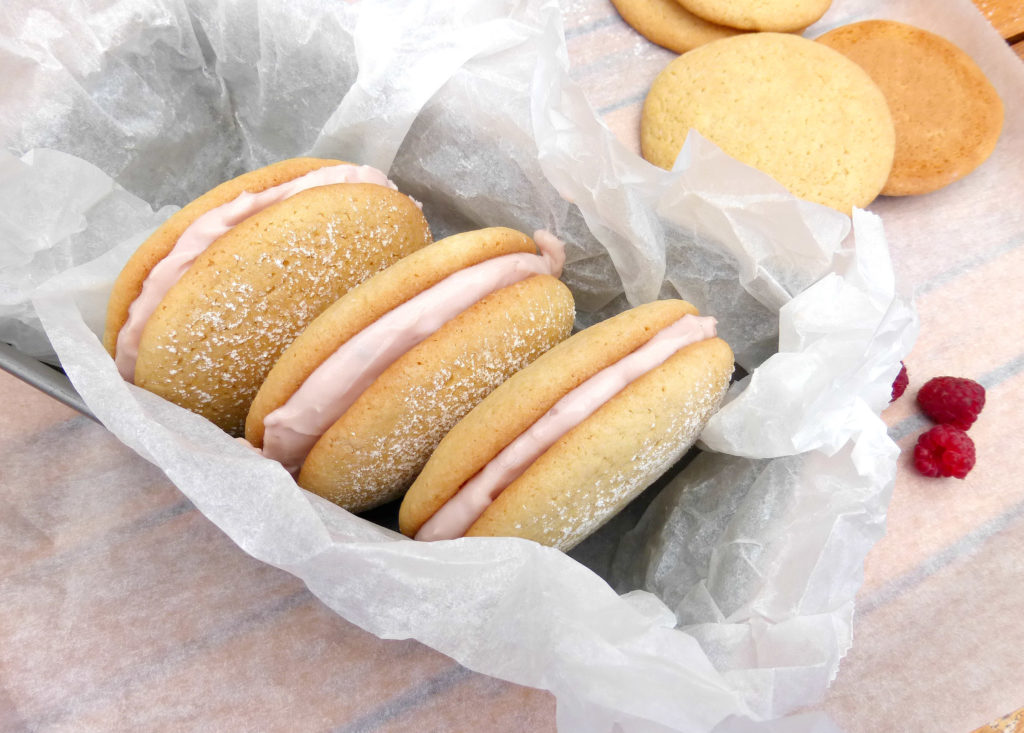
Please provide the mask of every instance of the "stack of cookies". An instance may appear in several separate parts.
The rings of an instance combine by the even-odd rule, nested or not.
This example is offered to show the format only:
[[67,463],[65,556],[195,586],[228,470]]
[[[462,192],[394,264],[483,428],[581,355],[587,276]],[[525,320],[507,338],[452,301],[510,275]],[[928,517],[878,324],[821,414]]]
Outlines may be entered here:
[[171,217],[131,257],[111,292],[104,342],[125,380],[199,414],[291,472],[300,486],[357,513],[399,499],[422,473],[402,513],[402,530],[421,539],[452,539],[466,535],[516,535],[566,550],[594,531],[687,451],[724,396],[733,367],[732,351],[716,334],[715,321],[683,301],[664,301],[631,310],[568,339],[575,317],[573,296],[560,280],[565,244],[543,229],[531,237],[503,226],[465,232],[434,242],[420,207],[377,170],[336,161],[304,158],[278,163],[221,184]]
[[671,170],[690,130],[695,130],[735,158],[767,173],[796,196],[848,213],[868,205],[879,195],[901,196],[929,193],[962,178],[983,163],[993,151],[1002,129],[1003,105],[995,89],[968,55],[946,39],[919,28],[887,20],[866,21],[837,28],[813,41],[794,34],[820,18],[829,6],[828,0],[797,2],[765,2],[761,0],[613,0],[623,17],[649,39],[683,54],[654,80],[643,107],[640,135],[642,156],[657,166]]

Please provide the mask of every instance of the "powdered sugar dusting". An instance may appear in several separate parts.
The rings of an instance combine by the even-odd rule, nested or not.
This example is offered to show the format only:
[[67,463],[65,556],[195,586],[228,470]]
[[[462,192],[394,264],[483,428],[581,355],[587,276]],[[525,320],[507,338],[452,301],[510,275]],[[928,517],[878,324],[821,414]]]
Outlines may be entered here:
[[708,372],[694,385],[689,400],[671,410],[664,410],[659,404],[649,407],[649,430],[636,432],[622,438],[635,440],[628,460],[617,461],[605,452],[594,457],[601,467],[593,474],[599,476],[589,485],[563,486],[557,502],[552,502],[544,511],[544,523],[549,530],[544,542],[563,550],[569,550],[596,530],[674,464],[695,442],[704,426],[721,403],[728,381]]
[[323,216],[309,224],[288,229],[282,236],[277,228],[264,227],[255,233],[255,241],[241,243],[236,251],[210,250],[161,304],[160,311],[168,325],[165,331],[145,334],[139,368],[140,385],[188,408],[201,413],[231,433],[240,434],[249,404],[273,363],[303,327],[348,289],[425,242],[409,244],[402,213],[393,204],[387,212],[351,197],[348,209]]
[[[438,443],[455,424],[499,384],[568,335],[572,320],[563,303],[558,304],[547,290],[532,303],[519,304],[490,318],[486,337],[461,342],[454,358],[439,366],[429,381],[409,384],[387,396],[395,402],[398,416],[386,431],[352,431],[348,444],[359,448],[335,478],[335,488],[325,494],[331,500],[355,511],[370,508],[400,496],[419,472]],[[409,352],[406,358],[418,358],[419,350],[431,346],[432,340]],[[379,394],[365,393],[356,404],[366,399],[382,399]]]

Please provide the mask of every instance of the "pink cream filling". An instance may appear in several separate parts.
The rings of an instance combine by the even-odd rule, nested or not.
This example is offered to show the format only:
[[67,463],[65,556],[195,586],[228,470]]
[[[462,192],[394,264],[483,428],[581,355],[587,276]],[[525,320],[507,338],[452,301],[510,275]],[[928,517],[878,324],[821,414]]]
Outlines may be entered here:
[[542,255],[521,253],[499,256],[454,273],[387,313],[345,342],[316,368],[285,403],[264,418],[263,455],[280,462],[293,474],[297,473],[309,451],[330,426],[334,424],[373,381],[400,357],[458,315],[489,294],[536,274],[560,275],[564,260],[564,244],[548,232],[538,231],[533,235]]
[[505,488],[525,472],[530,465],[563,436],[586,419],[630,383],[663,363],[676,352],[689,345],[716,336],[716,322],[715,318],[686,315],[682,319],[663,329],[637,350],[597,373],[566,394],[527,430],[510,443],[440,508],[417,532],[414,539],[429,541],[460,538]]
[[237,224],[271,206],[310,188],[339,183],[371,183],[397,189],[384,173],[372,167],[343,164],[319,168],[292,180],[257,193],[244,192],[230,202],[214,208],[199,216],[182,234],[168,255],[155,265],[144,281],[140,294],[130,306],[128,318],[118,334],[115,355],[115,362],[122,377],[128,381],[133,381],[139,345],[144,327],[166,294],[180,279],[203,251]]

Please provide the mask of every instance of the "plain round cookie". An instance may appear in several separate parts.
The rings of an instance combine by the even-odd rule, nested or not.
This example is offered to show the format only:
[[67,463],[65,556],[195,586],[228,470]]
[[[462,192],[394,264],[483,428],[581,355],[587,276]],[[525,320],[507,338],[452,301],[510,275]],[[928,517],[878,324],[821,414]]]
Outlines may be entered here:
[[128,317],[129,308],[141,292],[143,283],[153,267],[171,251],[184,231],[201,215],[236,198],[243,192],[257,193],[297,178],[321,167],[341,165],[343,161],[313,158],[296,158],[282,161],[241,175],[217,186],[186,205],[161,224],[131,256],[116,279],[109,298],[103,340],[104,346],[111,356],[115,356],[117,338]]
[[881,193],[894,196],[921,194],[936,190],[964,177],[987,159],[994,149],[1002,129],[1004,110],[999,95],[981,70],[965,52],[943,37],[916,27],[891,21],[875,20],[856,23],[838,28],[819,37],[817,41],[841,53],[863,67],[885,95],[893,117],[896,139],[892,171]]
[[711,22],[733,28],[760,31],[775,31],[784,32],[802,29],[817,21],[829,8],[832,0],[677,0],[680,4],[692,13]]
[[411,198],[389,188],[372,184],[348,183],[313,187],[252,215],[215,241],[168,292],[142,331],[134,382],[139,386],[207,418],[232,435],[241,435],[252,398],[283,351],[304,327],[344,293],[373,274],[432,241],[427,222]]
[[746,32],[709,22],[687,10],[675,0],[611,0],[614,6],[625,21],[649,41],[680,54],[709,42]]
[[414,536],[425,522],[468,481],[502,450],[548,411],[562,397],[598,372],[630,354],[649,340],[654,334],[688,314],[697,315],[697,308],[682,300],[664,300],[650,303],[628,310],[577,333],[541,356],[529,367],[513,375],[470,412],[443,439],[405,497],[399,512],[399,528],[405,535]]
[[309,324],[290,345],[270,371],[252,403],[247,417],[245,435],[247,441],[260,449],[263,444],[265,417],[284,404],[319,366],[345,342],[387,313],[455,272],[493,258],[514,253],[536,253],[536,247],[532,239],[523,233],[502,226],[452,235],[414,252],[349,291]]
[[446,432],[498,385],[570,334],[574,317],[574,303],[568,288],[553,276],[536,275],[492,293],[450,321],[387,368],[317,442],[304,461],[297,480],[300,486],[355,512],[364,511],[399,497],[414,479]]
[[667,66],[655,80],[645,100],[641,121],[641,146],[643,157],[659,167],[671,169],[691,127],[731,156],[767,173],[797,196],[849,213],[854,206],[865,207],[878,195],[890,174],[896,137],[887,104],[880,89],[858,65],[824,45],[797,36],[777,33],[744,34],[710,43],[684,54]]

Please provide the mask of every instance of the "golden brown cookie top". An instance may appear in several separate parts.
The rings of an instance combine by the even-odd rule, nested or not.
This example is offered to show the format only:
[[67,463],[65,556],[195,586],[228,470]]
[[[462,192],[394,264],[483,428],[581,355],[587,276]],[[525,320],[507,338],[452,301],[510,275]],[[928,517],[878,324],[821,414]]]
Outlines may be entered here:
[[1002,101],[982,71],[965,52],[943,37],[911,25],[885,20],[872,20],[841,26],[819,37],[817,41],[834,49],[861,66],[882,90],[891,111],[895,129],[895,155],[891,173],[881,193],[885,195],[910,195],[930,192],[962,178],[987,159],[995,147],[1001,132],[1004,113]]
[[412,199],[387,187],[371,184],[346,183],[311,188],[253,215],[216,240],[169,291],[143,330],[135,376],[135,384],[204,416],[230,433],[240,435],[253,396],[278,357],[305,325],[356,284],[432,241],[426,221]]
[[735,158],[769,174],[797,196],[849,213],[854,206],[866,207],[880,192],[891,170],[895,135],[887,104],[879,88],[859,66],[821,44],[797,36],[778,33],[752,33],[719,40],[690,51],[669,64],[655,80],[645,100],[641,123],[641,146],[644,157],[657,166],[671,169],[691,127]]
[[469,528],[465,536],[512,536],[528,539],[563,550],[569,550],[597,529],[673,465],[697,438],[708,420],[717,409],[728,386],[733,367],[733,355],[728,345],[720,338],[710,338],[683,348],[660,366],[635,380],[545,451],[523,474],[506,487]]
[[143,283],[153,267],[169,253],[184,231],[201,215],[236,198],[243,192],[257,193],[297,178],[321,167],[343,164],[343,161],[314,158],[295,158],[281,161],[241,175],[221,184],[189,203],[166,220],[132,255],[115,281],[108,304],[103,344],[112,357],[115,353],[117,336],[128,317],[129,307],[141,291]]

